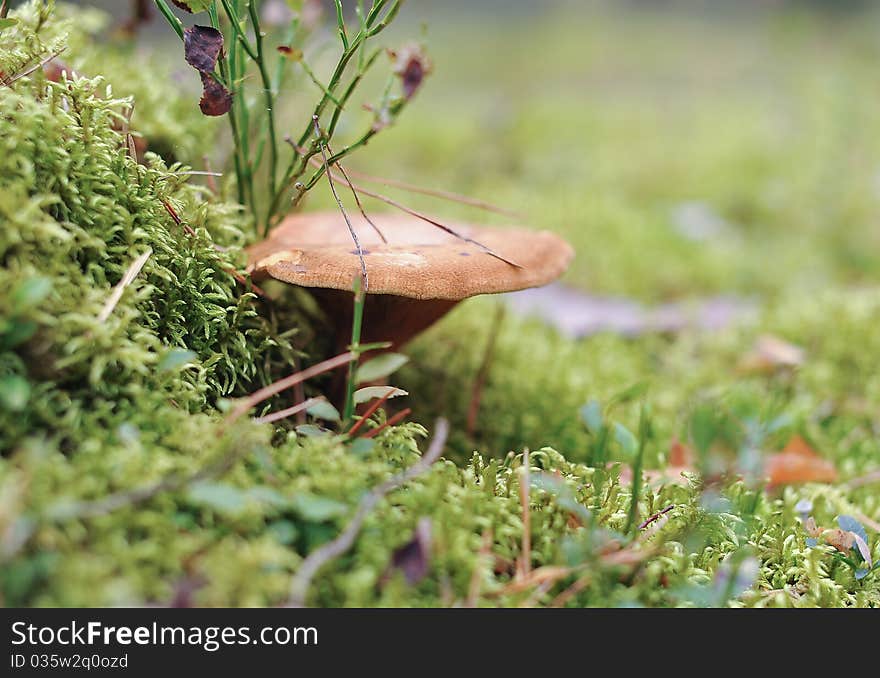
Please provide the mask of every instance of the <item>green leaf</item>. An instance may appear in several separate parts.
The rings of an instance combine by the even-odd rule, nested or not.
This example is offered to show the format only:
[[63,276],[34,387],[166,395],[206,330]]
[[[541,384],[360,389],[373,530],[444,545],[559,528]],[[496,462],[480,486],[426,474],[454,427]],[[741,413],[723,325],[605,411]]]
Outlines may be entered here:
[[296,427],[295,429],[296,433],[305,437],[322,437],[330,434],[330,431],[313,424],[304,424]]
[[355,404],[360,404],[378,398],[383,398],[388,394],[388,399],[396,397],[410,395],[407,391],[391,386],[373,386],[359,389],[354,393],[354,400]]
[[36,306],[44,300],[50,293],[53,285],[52,280],[46,277],[36,276],[23,281],[18,285],[12,295],[13,307],[13,312],[18,313]]
[[159,371],[171,371],[179,368],[186,364],[194,361],[197,357],[196,353],[190,350],[182,349],[172,349],[162,358],[158,366]]
[[290,545],[297,539],[299,532],[295,524],[287,520],[280,520],[270,524],[266,530],[279,542],[284,545]]
[[244,510],[248,502],[248,496],[244,491],[228,484],[203,482],[192,486],[188,493],[189,499],[196,503],[227,514],[237,514]]
[[361,383],[373,381],[388,376],[404,365],[409,360],[406,356],[396,353],[385,353],[367,361],[358,368],[356,375],[356,382]]
[[634,456],[638,447],[638,442],[635,436],[626,427],[619,423],[614,423],[614,434],[616,440],[626,455],[628,459],[632,459]]
[[580,416],[582,420],[591,434],[597,435],[603,425],[603,418],[601,406],[598,400],[592,399],[580,409]]
[[375,446],[375,441],[371,438],[357,438],[349,445],[349,451],[354,455],[360,457],[364,456],[371,452]]
[[333,518],[346,514],[349,509],[348,505],[330,498],[323,497],[306,493],[302,493],[295,496],[291,502],[292,507],[297,514],[305,520],[315,522],[323,522]]
[[24,410],[28,402],[30,395],[30,385],[28,381],[22,377],[17,375],[8,375],[0,379],[0,402],[4,409],[15,412]]
[[310,416],[327,421],[338,422],[341,420],[338,410],[329,402],[325,400],[321,400],[307,409],[307,412]]
[[0,328],[0,348],[13,348],[29,340],[35,333],[37,329],[37,323],[30,321],[12,320],[8,322],[6,327]]
[[262,485],[258,485],[250,488],[246,491],[246,495],[249,500],[262,504],[279,508],[284,508],[289,507],[290,503],[287,497],[276,489]]
[[6,18],[0,18],[0,30],[2,30],[14,26],[18,24],[18,20],[15,18],[8,17]]

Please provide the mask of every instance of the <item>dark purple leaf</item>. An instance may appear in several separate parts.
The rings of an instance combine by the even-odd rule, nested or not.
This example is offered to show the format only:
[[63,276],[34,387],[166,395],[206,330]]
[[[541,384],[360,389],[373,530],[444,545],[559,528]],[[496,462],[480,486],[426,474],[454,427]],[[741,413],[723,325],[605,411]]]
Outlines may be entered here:
[[431,546],[431,521],[427,518],[421,518],[418,523],[412,539],[408,542],[393,552],[389,569],[403,572],[405,578],[408,584],[413,585],[423,580],[429,571]]
[[184,43],[185,61],[202,73],[210,73],[214,71],[218,59],[222,53],[224,42],[222,32],[210,27],[196,25],[184,30]]
[[204,91],[199,103],[200,109],[203,114],[207,116],[220,116],[225,114],[230,110],[232,103],[232,93],[219,83],[210,75],[203,72],[201,76]]

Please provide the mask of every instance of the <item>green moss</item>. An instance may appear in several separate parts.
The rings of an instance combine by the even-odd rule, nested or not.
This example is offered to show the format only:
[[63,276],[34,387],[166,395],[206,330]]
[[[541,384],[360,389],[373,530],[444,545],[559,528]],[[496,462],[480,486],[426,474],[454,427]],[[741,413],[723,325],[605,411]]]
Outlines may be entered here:
[[[118,64],[122,47],[88,45],[102,23],[91,14],[68,39],[64,22],[41,22],[33,4],[22,9],[21,41],[0,32],[3,72],[15,72],[64,39],[71,63],[92,77],[51,84],[38,72],[0,91],[0,262],[0,469],[0,600],[5,605],[109,605],[166,604],[190,590],[199,605],[273,605],[286,600],[292,576],[306,554],[339,533],[366,491],[414,463],[427,430],[417,423],[389,428],[370,445],[351,446],[335,435],[312,437],[246,420],[223,426],[224,398],[239,396],[292,370],[293,357],[318,359],[306,306],[295,293],[271,303],[261,302],[233,276],[243,263],[241,248],[252,236],[239,210],[154,154],[141,166],[130,157],[119,125],[134,93],[139,130],[180,142],[178,159],[197,162],[206,128],[195,112],[167,117],[153,102],[176,100],[173,83]],[[419,421],[430,424],[438,413],[453,420],[447,459],[383,500],[370,514],[352,550],[322,569],[309,592],[309,604],[342,606],[537,605],[673,605],[880,606],[878,575],[860,580],[826,548],[810,549],[794,507],[799,499],[811,498],[817,523],[830,527],[838,514],[877,515],[880,505],[870,486],[812,485],[770,494],[748,473],[706,487],[694,473],[683,483],[649,483],[637,499],[640,519],[674,504],[657,530],[625,535],[633,492],[621,476],[632,459],[626,435],[611,436],[606,450],[578,417],[581,405],[594,398],[603,406],[606,422],[634,431],[642,399],[647,403],[646,467],[662,467],[673,437],[689,440],[700,407],[718,413],[712,459],[725,463],[755,449],[778,449],[792,432],[805,433],[847,480],[877,467],[880,455],[872,417],[880,398],[872,361],[880,346],[875,322],[880,295],[832,291],[818,297],[782,296],[756,324],[722,335],[567,340],[533,322],[508,317],[500,335],[474,437],[467,436],[466,418],[489,319],[489,301],[470,301],[412,346],[413,363],[400,377]],[[744,377],[735,364],[757,334],[768,329],[806,347],[808,362],[792,377]],[[523,549],[523,448],[529,448],[530,567],[572,567],[544,590],[511,586]],[[433,528],[427,577],[411,585],[388,565],[423,517]],[[100,319],[106,302],[137,256],[150,249],[153,253],[104,321]],[[213,468],[220,462],[228,469],[136,500],[132,491]],[[640,223],[639,211],[625,195],[612,193],[599,213],[620,215],[621,223]],[[649,274],[640,281],[610,264],[600,278],[644,292],[658,280]],[[725,147],[742,168],[764,168],[765,151],[738,149],[738,142]],[[741,590],[725,588],[726,571],[745,572],[756,557],[757,571]],[[643,557],[640,562],[614,562],[619,547]],[[113,510],[95,511],[107,497],[123,498]],[[664,290],[694,282],[681,272]],[[175,223],[162,202],[169,204],[193,233]],[[484,534],[491,535],[488,558],[479,555]],[[606,237],[642,241],[643,231]],[[689,248],[672,245],[677,257],[691,257]],[[711,280],[727,284],[731,268]],[[729,190],[750,194],[747,181]],[[516,154],[499,141],[499,154]],[[622,248],[607,261],[624,261]],[[386,421],[381,411],[368,428]],[[630,388],[646,381],[644,395]]]

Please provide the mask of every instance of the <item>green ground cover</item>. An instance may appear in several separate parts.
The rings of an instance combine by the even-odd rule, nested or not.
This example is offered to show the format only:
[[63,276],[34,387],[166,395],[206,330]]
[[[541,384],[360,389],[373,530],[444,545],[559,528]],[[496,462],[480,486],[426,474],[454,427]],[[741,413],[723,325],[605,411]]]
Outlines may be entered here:
[[[439,414],[451,420],[445,461],[382,501],[370,515],[352,551],[321,569],[306,600],[312,605],[673,605],[878,606],[878,570],[863,576],[865,557],[821,544],[813,549],[796,505],[806,499],[819,527],[836,528],[838,516],[855,516],[865,526],[870,560],[880,559],[878,485],[859,482],[880,467],[877,289],[880,146],[872,14],[833,18],[811,11],[719,19],[567,8],[541,16],[453,23],[441,12],[428,19],[434,74],[400,122],[351,161],[352,167],[486,198],[521,212],[528,223],[561,232],[578,250],[566,283],[595,294],[627,295],[646,302],[733,293],[757,300],[759,317],[722,332],[568,339],[534,320],[505,315],[489,365],[475,428],[466,423],[497,301],[469,300],[407,349],[412,360],[393,380],[408,391],[413,423],[388,429],[369,444],[241,420],[226,426],[228,402],[323,356],[308,306],[289,293],[270,305],[254,297],[229,273],[243,264],[240,247],[256,237],[234,207],[168,161],[198,168],[217,128],[181,96],[174,65],[156,56],[133,62],[129,46],[94,44],[87,31],[102,31],[98,15],[76,24],[65,57],[78,71],[105,79],[51,84],[38,72],[0,91],[0,335],[0,594],[5,605],[197,604],[268,605],[283,603],[302,558],[342,530],[365,491],[415,462]],[[767,489],[763,480],[766,459],[798,434],[837,469],[838,481]],[[770,333],[805,349],[802,366],[747,374],[737,367],[760,335]],[[0,70],[15,73],[18,61],[51,48],[70,28],[55,17],[25,44],[0,31]],[[137,101],[132,123],[162,154],[139,166],[128,155],[117,130],[126,95]],[[675,214],[686,203],[699,203],[724,225],[705,240],[682,233]],[[666,467],[677,439],[693,451],[685,479],[636,481],[629,478]],[[106,320],[99,320],[107,298],[134,258],[149,248],[153,255]],[[408,549],[427,574],[408,581],[401,553],[422,517],[431,520],[430,548]],[[415,196],[409,203],[453,217],[486,219],[469,208]],[[523,574],[523,484],[528,487],[530,574]],[[170,478],[182,481],[141,499],[131,493]],[[163,208],[168,200],[196,235],[187,235]],[[330,204],[320,185],[305,207]],[[638,523],[672,504],[672,510],[644,529]],[[36,25],[31,8],[16,30]],[[219,462],[223,472],[196,475]]]

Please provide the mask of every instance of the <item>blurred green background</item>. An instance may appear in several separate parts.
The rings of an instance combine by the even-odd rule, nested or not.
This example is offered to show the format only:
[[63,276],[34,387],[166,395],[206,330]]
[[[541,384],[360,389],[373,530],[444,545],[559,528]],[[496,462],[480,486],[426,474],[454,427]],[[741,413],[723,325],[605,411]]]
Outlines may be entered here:
[[[651,301],[726,293],[771,297],[791,288],[807,294],[839,284],[861,284],[875,280],[880,269],[880,84],[880,7],[874,2],[807,1],[699,2],[542,2],[409,0],[384,41],[393,46],[411,38],[425,42],[434,64],[433,74],[400,120],[349,161],[351,167],[482,198],[521,212],[531,225],[560,231],[579,252],[566,281],[597,294],[620,294]],[[296,132],[319,91],[302,77],[291,84],[287,120]],[[305,53],[319,75],[330,65],[335,37],[328,25]],[[410,197],[409,202],[448,218],[488,219],[470,208]],[[140,56],[173,37],[158,16],[140,38]],[[358,133],[367,117],[353,113],[342,123],[340,138]],[[319,185],[310,198],[312,207],[330,206],[328,190]],[[124,16],[129,2],[90,2]],[[370,100],[382,86],[378,78],[356,103]],[[180,65],[183,80],[196,87],[195,76]],[[173,50],[159,50],[150,59],[179,56]]]

